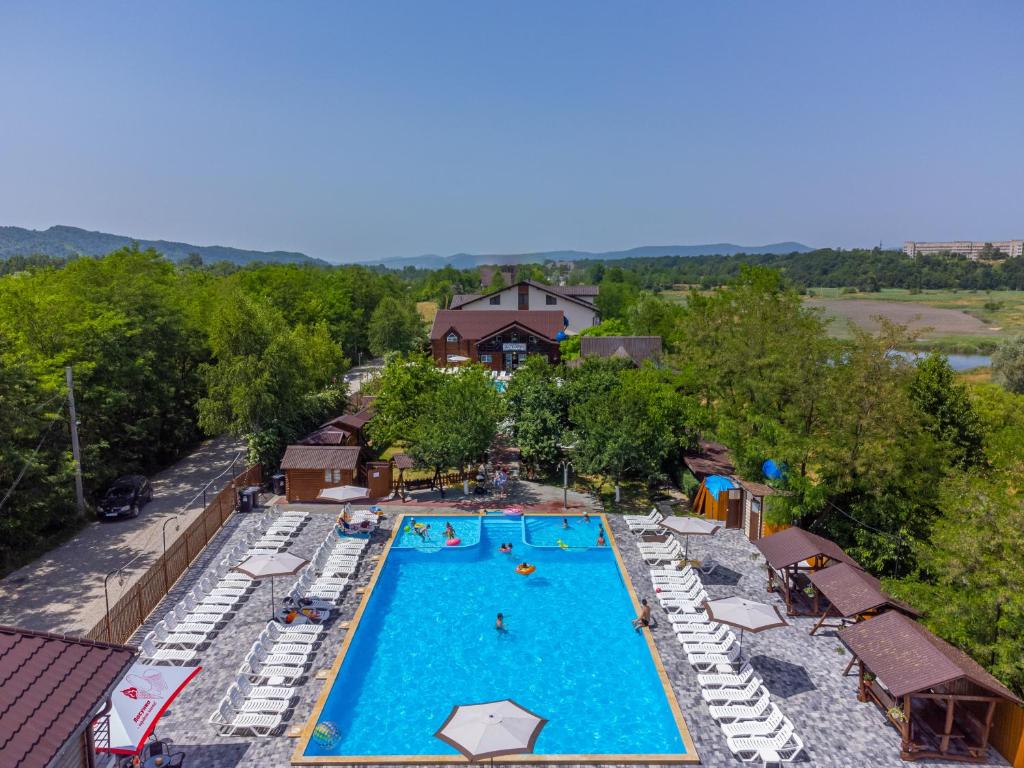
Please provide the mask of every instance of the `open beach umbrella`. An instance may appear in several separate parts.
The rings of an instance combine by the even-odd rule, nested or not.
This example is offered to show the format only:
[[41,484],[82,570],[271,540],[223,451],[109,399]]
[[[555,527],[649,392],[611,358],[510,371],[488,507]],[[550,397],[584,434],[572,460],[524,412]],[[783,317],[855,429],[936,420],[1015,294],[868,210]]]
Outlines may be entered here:
[[540,732],[548,721],[514,702],[507,699],[498,701],[476,704],[455,706],[435,736],[460,752],[472,761],[505,755],[531,753]]
[[109,714],[109,746],[97,747],[97,751],[126,755],[137,754],[143,747],[161,717],[175,698],[200,670],[199,666],[161,666],[135,663],[111,693],[111,708]]
[[680,517],[666,517],[659,523],[662,527],[685,536],[685,546],[684,559],[688,559],[688,539],[690,535],[714,535],[721,526],[716,523],[703,518],[691,516],[684,516]]
[[271,596],[271,614],[273,618],[276,607],[276,601],[274,595],[274,579],[278,576],[292,576],[299,572],[309,561],[286,552],[280,553],[255,555],[249,557],[241,563],[233,568],[233,570],[247,575],[254,579],[271,578],[272,589]]
[[318,495],[318,499],[329,500],[340,502],[346,502],[358,499],[368,498],[369,493],[369,489],[362,487],[347,485],[322,489]]
[[737,628],[741,630],[739,645],[740,658],[742,658],[742,642],[744,631],[759,632],[788,625],[777,607],[735,596],[706,602],[703,606],[711,620]]

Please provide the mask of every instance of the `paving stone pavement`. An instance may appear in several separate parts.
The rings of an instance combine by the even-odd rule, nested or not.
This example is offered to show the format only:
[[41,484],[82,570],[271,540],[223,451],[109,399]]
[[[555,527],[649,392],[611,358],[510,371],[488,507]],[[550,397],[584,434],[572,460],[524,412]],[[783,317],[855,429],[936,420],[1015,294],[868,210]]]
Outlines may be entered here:
[[[899,738],[875,706],[857,702],[855,678],[841,675],[850,658],[833,634],[808,635],[813,619],[797,618],[788,627],[744,637],[744,655],[762,676],[780,710],[791,719],[807,746],[797,764],[826,768],[886,768],[906,765],[898,758]],[[325,641],[315,657],[308,677],[299,685],[297,702],[286,726],[271,738],[221,737],[207,720],[234,679],[246,653],[265,625],[269,614],[270,584],[266,580],[256,588],[228,624],[199,655],[203,669],[159,722],[157,735],[173,740],[173,751],[185,751],[187,768],[287,767],[298,741],[285,735],[289,727],[305,724],[324,683],[314,673],[331,666],[345,634],[339,623],[352,617],[362,596],[350,588],[341,603],[339,614],[329,622]],[[726,741],[701,698],[697,679],[654,596],[648,569],[639,556],[636,541],[619,515],[609,515],[609,520],[637,595],[652,600],[654,620],[653,634],[703,765],[733,768],[743,764],[729,753]],[[711,599],[738,594],[757,600],[782,604],[776,596],[765,593],[764,561],[741,532],[729,530],[710,538],[691,537],[690,556],[709,554],[722,565],[704,580]],[[239,540],[252,518],[235,514],[151,618],[153,623],[190,589],[206,568],[220,559]],[[335,508],[312,506],[299,507],[312,515],[288,551],[308,558],[333,529]],[[353,585],[365,586],[390,531],[379,531],[367,547]],[[290,586],[291,579],[278,579],[279,596]],[[991,765],[1007,765],[992,751]],[[142,628],[134,640],[138,641],[152,626]],[[952,764],[919,762],[922,767]]]

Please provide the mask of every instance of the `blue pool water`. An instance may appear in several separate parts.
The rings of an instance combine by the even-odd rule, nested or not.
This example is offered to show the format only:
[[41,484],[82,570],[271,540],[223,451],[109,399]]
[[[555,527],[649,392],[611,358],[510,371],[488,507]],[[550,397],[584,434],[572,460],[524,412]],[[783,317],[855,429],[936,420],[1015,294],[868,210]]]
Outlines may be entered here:
[[[581,548],[569,551],[523,543],[524,519],[494,516],[466,518],[417,517],[439,535],[449,519],[464,542],[464,547],[421,546],[415,534],[400,532],[389,554],[343,664],[318,720],[334,724],[341,738],[329,748],[310,741],[305,756],[455,754],[454,750],[433,736],[455,704],[510,698],[549,720],[534,749],[539,754],[682,754],[686,751],[643,635],[630,628],[635,612],[611,549],[582,548],[593,543],[581,517],[570,517],[570,531],[561,529],[561,518],[524,518],[527,540],[544,544],[571,535]],[[515,573],[515,563],[524,560],[536,565],[537,571],[528,577]],[[498,611],[504,612],[508,631],[499,634],[493,625]],[[498,553],[498,545],[509,540],[516,546],[513,556]],[[597,517],[590,524],[596,539]]]

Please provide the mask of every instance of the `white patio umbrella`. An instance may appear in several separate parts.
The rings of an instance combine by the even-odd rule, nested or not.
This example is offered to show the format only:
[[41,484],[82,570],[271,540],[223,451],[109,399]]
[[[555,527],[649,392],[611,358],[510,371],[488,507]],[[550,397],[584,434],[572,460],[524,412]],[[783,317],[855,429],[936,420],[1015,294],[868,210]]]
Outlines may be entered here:
[[274,579],[278,576],[290,576],[294,575],[307,565],[309,561],[286,552],[279,553],[255,555],[249,557],[241,563],[233,568],[233,570],[247,575],[255,579],[271,577],[271,614],[273,618],[276,607]]
[[130,668],[125,676],[113,690],[110,698],[109,727],[106,746],[97,746],[97,751],[125,755],[137,754],[153,732],[158,721],[179,693],[202,668],[197,666],[162,666],[137,663]]
[[346,502],[358,499],[368,498],[369,492],[369,488],[348,485],[322,489],[318,495],[318,499]]
[[735,596],[705,602],[704,607],[711,620],[737,628],[741,630],[739,645],[740,658],[742,658],[742,642],[744,631],[759,632],[788,625],[777,607]]
[[503,755],[531,753],[540,732],[548,721],[510,700],[502,700],[477,704],[455,706],[435,736],[460,752],[472,761],[494,757]]
[[693,516],[684,516],[680,517],[666,517],[659,523],[662,527],[685,536],[685,546],[684,559],[688,559],[688,540],[690,535],[713,535],[719,530],[720,525],[702,518]]
[[451,354],[446,357],[449,362],[467,362],[470,358],[466,356],[462,355],[455,354]]

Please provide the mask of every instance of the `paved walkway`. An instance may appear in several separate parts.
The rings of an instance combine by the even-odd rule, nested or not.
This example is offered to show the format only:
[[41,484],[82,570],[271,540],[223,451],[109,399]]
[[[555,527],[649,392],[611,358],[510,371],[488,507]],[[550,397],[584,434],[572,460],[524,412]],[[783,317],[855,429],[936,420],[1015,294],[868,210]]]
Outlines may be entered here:
[[[90,523],[67,542],[0,581],[0,622],[31,629],[68,633],[83,633],[92,629],[103,617],[105,610],[103,579],[107,573],[137,558],[126,571],[123,584],[111,578],[110,601],[114,602],[132,585],[162,551],[162,525],[168,519],[180,513],[182,506],[192,501],[205,485],[229,468],[244,446],[233,438],[222,437],[205,442],[187,457],[151,478],[154,489],[154,500],[144,507],[138,518]],[[203,508],[201,495],[197,504],[184,512],[182,531]],[[224,474],[224,483],[244,468],[244,453],[233,470]],[[218,483],[214,493],[222,486]]]
[[[787,628],[745,636],[744,654],[762,676],[776,704],[791,719],[807,746],[797,764],[817,768],[894,768],[907,765],[898,758],[898,736],[875,707],[856,701],[855,678],[841,676],[849,658],[833,635],[808,635],[812,619],[795,618]],[[269,583],[259,585],[227,626],[200,655],[203,670],[162,719],[157,732],[187,754],[186,764],[210,768],[250,768],[270,766],[285,768],[298,742],[286,734],[291,727],[304,725],[323,684],[315,673],[331,666],[345,633],[343,622],[353,616],[362,595],[352,589],[346,594],[337,617],[329,622],[325,641],[299,688],[295,707],[280,732],[268,738],[220,737],[207,720],[236,674],[243,657],[266,623],[269,606]],[[696,678],[655,599],[655,624],[652,631],[703,765],[734,768],[744,765],[729,753],[724,737],[701,698]],[[704,581],[711,598],[740,594],[762,601],[779,601],[764,591],[763,561],[740,531],[724,531],[710,539],[691,539],[690,553],[698,558],[709,552],[722,565]],[[151,620],[155,620],[194,583],[207,565],[214,562],[238,540],[249,518],[236,514],[196,562],[196,569],[180,582]],[[639,595],[653,599],[648,567],[640,559],[635,539],[617,514],[608,517],[632,582]],[[308,557],[332,529],[336,506],[310,505],[301,508],[314,514],[288,551]],[[382,531],[370,542],[355,581],[357,588],[366,584],[388,534]],[[535,489],[540,498],[561,493],[560,488]],[[916,765],[934,768],[951,764],[922,762]],[[990,765],[1007,765],[993,752]],[[415,511],[419,505],[408,503],[403,511]],[[422,509],[437,512],[434,504]]]

